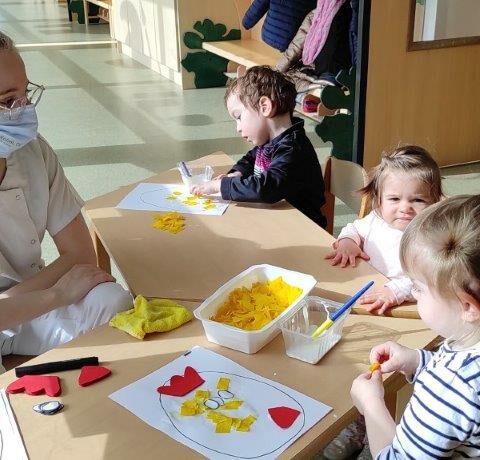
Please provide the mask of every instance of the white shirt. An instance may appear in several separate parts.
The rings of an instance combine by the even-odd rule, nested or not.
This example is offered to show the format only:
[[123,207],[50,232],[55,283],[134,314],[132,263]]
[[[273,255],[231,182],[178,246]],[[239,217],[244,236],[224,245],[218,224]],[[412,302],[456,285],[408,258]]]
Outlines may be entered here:
[[84,203],[65,176],[64,172],[53,150],[42,137],[37,138],[15,152],[7,160],[7,168],[5,176],[0,185],[0,292],[40,271],[45,266],[41,256],[41,244],[46,230],[53,237],[73,220],[80,212]]
[[480,458],[480,352],[476,350],[454,351],[445,343],[435,354],[420,349],[420,364],[414,377],[415,383],[413,394],[397,429],[392,445],[386,447],[379,452],[376,459],[399,459]]
[[411,294],[412,284],[411,280],[403,274],[399,256],[400,242],[404,231],[392,227],[388,224],[373,210],[365,217],[348,224],[342,230],[337,240],[348,238],[352,239],[370,258],[368,262],[379,272],[391,280],[384,285],[391,289],[395,295],[399,305],[407,300],[412,302],[414,299]]

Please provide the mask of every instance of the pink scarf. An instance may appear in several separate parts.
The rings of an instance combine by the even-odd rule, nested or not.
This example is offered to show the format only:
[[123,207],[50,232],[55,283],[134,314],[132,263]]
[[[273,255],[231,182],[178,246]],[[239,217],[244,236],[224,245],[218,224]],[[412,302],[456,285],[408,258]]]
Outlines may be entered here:
[[331,24],[335,16],[345,1],[346,0],[318,0],[316,9],[310,30],[308,32],[305,41],[303,51],[302,60],[305,65],[309,65],[313,63],[323,47],[328,36]]

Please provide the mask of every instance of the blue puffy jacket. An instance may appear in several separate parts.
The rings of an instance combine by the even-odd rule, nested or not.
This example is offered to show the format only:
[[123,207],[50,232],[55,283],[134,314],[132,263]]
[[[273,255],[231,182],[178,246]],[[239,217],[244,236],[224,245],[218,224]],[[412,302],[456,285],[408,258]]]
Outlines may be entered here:
[[264,42],[281,51],[286,49],[295,35],[305,17],[317,4],[317,0],[254,0],[245,14],[242,22],[245,29],[251,29],[267,12],[267,15],[262,30],[262,38]]

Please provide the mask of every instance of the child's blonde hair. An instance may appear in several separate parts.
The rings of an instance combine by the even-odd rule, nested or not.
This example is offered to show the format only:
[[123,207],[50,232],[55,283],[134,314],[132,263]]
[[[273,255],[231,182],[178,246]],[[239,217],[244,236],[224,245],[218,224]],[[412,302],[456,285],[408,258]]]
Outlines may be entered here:
[[419,146],[411,145],[406,145],[389,152],[383,153],[380,164],[373,168],[369,174],[369,181],[367,185],[359,190],[360,193],[369,197],[373,209],[379,208],[381,204],[381,195],[384,182],[388,173],[394,172],[407,173],[412,177],[419,179],[428,186],[432,203],[438,202],[443,196],[440,171],[437,164],[428,151]]
[[449,198],[428,208],[415,218],[407,228],[402,238],[400,250],[400,257],[403,270],[411,277],[425,280],[426,284],[441,295],[450,298],[455,297],[455,293],[460,290],[468,294],[480,302],[480,195],[471,196],[467,195],[462,195]]

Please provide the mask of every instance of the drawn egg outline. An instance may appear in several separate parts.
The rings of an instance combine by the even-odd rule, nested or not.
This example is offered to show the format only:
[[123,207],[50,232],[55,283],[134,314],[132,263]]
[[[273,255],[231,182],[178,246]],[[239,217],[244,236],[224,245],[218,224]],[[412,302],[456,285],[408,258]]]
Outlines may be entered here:
[[[284,391],[269,383],[258,379],[232,373],[216,371],[197,371],[200,376],[206,381],[203,384],[183,397],[178,397],[160,394],[159,399],[161,408],[176,431],[191,442],[210,451],[222,455],[240,459],[260,459],[265,456],[270,455],[285,445],[289,443],[301,433],[305,425],[305,413],[303,408],[299,402],[293,397]],[[255,453],[254,455],[244,456],[236,454],[233,452],[221,451],[208,446],[186,434],[182,428],[177,425],[178,420],[173,419],[163,400],[175,402],[191,399],[197,389],[208,389],[215,388],[219,377],[225,377],[229,378],[231,376],[236,378],[253,381],[257,385],[262,385],[270,387],[270,391],[274,390],[280,393],[279,402],[270,407],[287,406],[299,410],[300,414],[292,426],[287,429],[283,429],[277,426],[270,417],[268,413],[267,406],[263,412],[256,410],[258,416],[267,418],[271,424],[279,430],[279,438],[278,445],[269,448],[268,452]],[[215,384],[208,383],[205,374],[217,374],[217,379],[210,377]],[[245,440],[248,441],[248,435],[258,435],[253,429],[252,432],[241,433],[241,436],[245,436]],[[167,379],[162,385],[167,385],[171,379]],[[217,434],[217,436],[228,436],[228,434]],[[249,389],[247,393],[254,393],[254,390]],[[285,403],[285,398],[289,401]],[[284,438],[286,434],[289,438]],[[231,447],[235,449],[237,445]],[[262,433],[258,434],[262,437]]]

